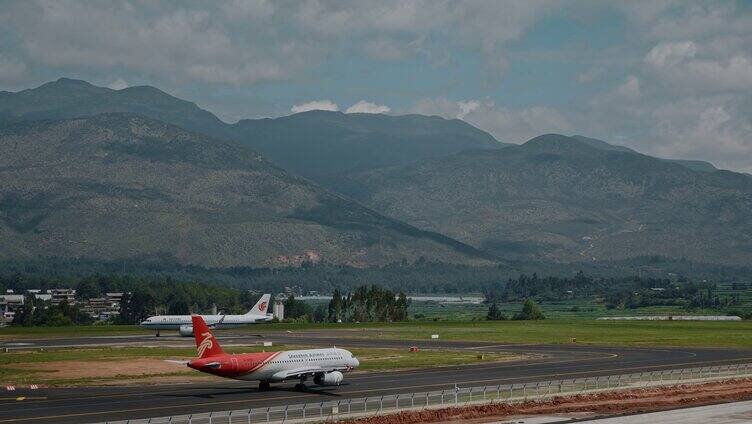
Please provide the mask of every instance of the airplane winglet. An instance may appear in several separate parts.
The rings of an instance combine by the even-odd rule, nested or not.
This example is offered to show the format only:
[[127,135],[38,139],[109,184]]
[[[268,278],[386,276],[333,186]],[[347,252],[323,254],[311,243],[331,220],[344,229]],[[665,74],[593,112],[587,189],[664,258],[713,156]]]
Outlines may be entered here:
[[270,294],[264,294],[259,300],[245,315],[266,315],[268,308],[271,296]]

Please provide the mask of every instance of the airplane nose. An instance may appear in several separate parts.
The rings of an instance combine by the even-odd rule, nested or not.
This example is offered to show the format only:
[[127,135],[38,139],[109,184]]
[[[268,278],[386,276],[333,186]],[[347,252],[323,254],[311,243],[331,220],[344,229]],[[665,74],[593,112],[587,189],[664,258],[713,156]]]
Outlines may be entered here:
[[355,368],[359,366],[360,364],[359,360],[357,358],[353,357],[352,360],[353,358],[353,368]]

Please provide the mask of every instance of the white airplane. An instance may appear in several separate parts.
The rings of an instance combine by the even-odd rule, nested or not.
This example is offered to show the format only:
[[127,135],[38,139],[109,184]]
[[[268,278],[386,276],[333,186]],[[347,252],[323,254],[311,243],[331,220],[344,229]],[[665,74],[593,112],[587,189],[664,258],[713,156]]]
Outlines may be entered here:
[[[270,294],[264,294],[260,299],[246,314],[240,315],[201,315],[209,328],[217,328],[220,326],[227,328],[236,327],[244,325],[272,321],[273,315],[267,313],[270,299]],[[181,336],[193,336],[194,334],[191,315],[159,315],[150,317],[140,323],[141,327],[148,328],[156,331],[156,336],[160,336],[160,330],[177,330]]]
[[271,384],[291,380],[299,380],[296,390],[306,390],[305,381],[310,377],[315,384],[323,386],[339,386],[344,378],[343,373],[350,371],[359,366],[359,361],[351,352],[344,349],[334,348],[234,354],[226,354],[201,317],[194,315],[192,324],[196,330],[195,339],[199,357],[189,361],[168,361],[184,364],[193,369],[220,377],[250,381],[259,381],[259,390],[268,390]]

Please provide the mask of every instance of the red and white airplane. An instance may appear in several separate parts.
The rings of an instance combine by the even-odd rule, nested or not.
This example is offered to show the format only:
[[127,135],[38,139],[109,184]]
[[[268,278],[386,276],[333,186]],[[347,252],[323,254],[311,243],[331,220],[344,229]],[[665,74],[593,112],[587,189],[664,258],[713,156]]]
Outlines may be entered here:
[[270,384],[290,380],[300,380],[295,389],[302,390],[306,389],[305,382],[310,376],[315,384],[325,386],[339,386],[343,379],[343,374],[359,366],[359,360],[350,352],[343,349],[335,348],[235,354],[226,354],[202,317],[197,315],[192,315],[192,324],[199,358],[187,362],[187,366],[199,371],[222,377],[240,380],[259,381],[259,390],[266,390],[270,389]]

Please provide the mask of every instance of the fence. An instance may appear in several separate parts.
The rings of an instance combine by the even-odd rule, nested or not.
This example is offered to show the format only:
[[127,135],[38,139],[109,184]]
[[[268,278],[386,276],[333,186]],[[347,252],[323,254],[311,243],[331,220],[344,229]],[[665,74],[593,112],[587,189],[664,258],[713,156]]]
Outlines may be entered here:
[[720,366],[657,371],[629,374],[546,381],[529,383],[473,387],[455,387],[449,390],[381,396],[333,401],[195,414],[123,421],[111,421],[106,424],[238,424],[311,422],[377,415],[413,409],[436,408],[482,403],[499,402],[509,403],[543,399],[560,395],[626,388],[634,388],[723,379],[733,377],[752,376],[752,364],[736,364]]

